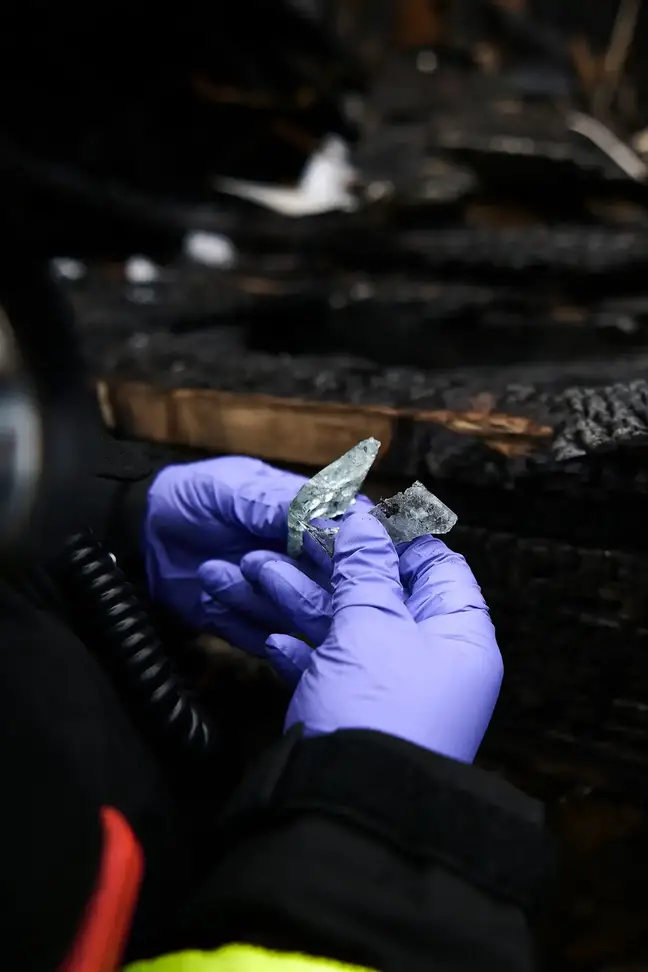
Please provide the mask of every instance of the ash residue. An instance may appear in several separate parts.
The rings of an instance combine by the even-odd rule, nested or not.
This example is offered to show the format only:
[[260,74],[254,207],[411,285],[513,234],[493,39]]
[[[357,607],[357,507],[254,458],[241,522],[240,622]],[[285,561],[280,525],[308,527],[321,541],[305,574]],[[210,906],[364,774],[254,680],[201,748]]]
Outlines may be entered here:
[[555,399],[558,394],[581,383],[591,386],[640,378],[648,372],[648,355],[631,355],[586,362],[541,363],[432,370],[406,366],[386,367],[361,357],[330,354],[297,355],[252,351],[246,346],[242,327],[227,324],[197,333],[173,335],[166,331],[139,331],[122,340],[110,334],[83,329],[86,353],[94,373],[107,377],[147,381],[163,387],[205,387],[240,393],[262,394],[364,405],[384,405],[419,409],[438,408],[472,410],[477,399],[487,392],[493,409],[518,413],[548,424],[564,419],[566,404]]
[[400,511],[403,494],[399,493],[394,497],[383,501],[379,504],[381,508],[382,514],[385,519],[389,519],[394,516]]
[[569,389],[559,397],[566,414],[557,431],[553,446],[554,456],[560,460],[566,460],[633,442],[648,442],[648,381],[638,380],[624,384],[618,383],[598,388],[586,387]]

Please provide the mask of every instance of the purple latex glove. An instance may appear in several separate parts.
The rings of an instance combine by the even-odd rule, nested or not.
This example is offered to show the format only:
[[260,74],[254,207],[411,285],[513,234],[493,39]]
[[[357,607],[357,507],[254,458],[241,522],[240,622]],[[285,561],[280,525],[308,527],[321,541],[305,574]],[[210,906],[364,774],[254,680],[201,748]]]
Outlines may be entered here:
[[[145,558],[150,591],[153,598],[171,608],[186,622],[197,630],[218,634],[229,642],[253,655],[266,657],[265,643],[271,632],[296,632],[288,617],[267,598],[259,595],[240,568],[243,557],[260,558],[259,562],[285,557],[288,507],[305,481],[304,477],[277,469],[259,460],[237,455],[193,463],[168,466],[159,473],[149,490],[144,530]],[[303,569],[323,585],[330,570],[330,559],[321,551],[321,570],[312,559],[304,557]],[[356,505],[367,507],[371,505],[367,497],[359,496]]]
[[[257,595],[238,569],[242,557],[257,549],[276,551],[275,556],[286,548],[288,507],[304,481],[304,477],[276,469],[256,459],[236,455],[194,463],[168,466],[159,473],[149,490],[144,532],[146,568],[152,596],[178,613],[182,619],[198,630],[216,633],[253,654],[263,655],[265,642],[271,631],[290,631],[281,614],[268,599]],[[211,592],[225,592],[224,598],[216,599],[206,592],[201,579],[202,574],[209,579]],[[233,599],[238,607],[230,606]]]
[[316,649],[297,638],[276,633],[268,640],[268,653],[278,669],[297,684],[286,718],[286,728],[301,721],[307,734],[327,733],[344,728],[365,728],[385,732],[460,761],[472,762],[487,728],[500,690],[503,666],[494,631],[481,591],[465,560],[436,538],[424,537],[399,547],[400,556],[381,524],[367,513],[355,512],[346,516],[337,539],[331,579],[331,595],[285,560],[273,561],[269,555],[247,557],[241,565],[255,583]]

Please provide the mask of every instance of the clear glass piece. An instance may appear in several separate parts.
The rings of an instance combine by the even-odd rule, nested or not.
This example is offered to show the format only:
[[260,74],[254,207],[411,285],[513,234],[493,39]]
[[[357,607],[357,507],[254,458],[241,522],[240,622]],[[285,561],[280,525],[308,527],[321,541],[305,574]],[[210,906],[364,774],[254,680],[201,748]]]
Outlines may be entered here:
[[335,538],[340,528],[324,528],[318,527],[313,524],[306,525],[306,531],[325,551],[332,558],[334,551]]
[[313,519],[320,518],[333,518],[341,515],[350,508],[363,484],[380,448],[381,443],[373,437],[360,442],[345,454],[320,471],[302,486],[288,509],[288,554],[296,558],[302,550],[303,542],[303,534]]
[[458,519],[456,514],[425,487],[422,483],[417,481],[404,491],[380,502],[371,512],[383,525],[394,543],[409,542],[421,536],[430,535],[444,535],[454,527]]
[[[458,519],[457,515],[433,494],[421,483],[417,481],[404,491],[384,500],[370,511],[383,525],[394,543],[409,542],[421,536],[430,535],[444,535],[454,527]],[[307,523],[306,530],[321,547],[332,557],[338,528],[323,528]]]

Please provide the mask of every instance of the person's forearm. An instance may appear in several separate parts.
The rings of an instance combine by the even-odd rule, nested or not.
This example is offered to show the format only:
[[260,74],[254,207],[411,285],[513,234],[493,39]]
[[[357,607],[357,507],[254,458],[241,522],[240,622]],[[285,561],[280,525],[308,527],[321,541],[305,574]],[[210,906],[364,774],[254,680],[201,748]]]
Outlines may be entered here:
[[[267,804],[246,820],[245,797],[237,810],[242,826],[236,839],[226,830],[227,849],[214,876],[185,908],[179,947],[215,949],[228,942],[244,942],[285,953],[305,953],[385,972],[426,972],[433,967],[441,972],[525,972],[533,968],[532,945],[524,910],[537,890],[538,864],[544,852],[539,806],[496,778],[377,733],[346,732],[297,744]],[[273,767],[250,786],[260,793],[276,773]]]

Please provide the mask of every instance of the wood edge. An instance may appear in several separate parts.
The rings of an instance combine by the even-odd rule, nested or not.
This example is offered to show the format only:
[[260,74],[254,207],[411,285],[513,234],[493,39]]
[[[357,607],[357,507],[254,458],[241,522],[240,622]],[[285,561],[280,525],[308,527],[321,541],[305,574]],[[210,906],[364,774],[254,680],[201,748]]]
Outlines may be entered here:
[[378,465],[382,464],[396,440],[402,423],[436,424],[456,433],[481,439],[484,445],[506,455],[529,454],[553,434],[553,429],[522,416],[482,409],[469,411],[400,409],[377,405],[359,405],[256,394],[246,394],[203,388],[163,388],[141,381],[113,381],[101,379],[96,382],[97,394],[104,421],[118,432],[152,441],[224,453],[231,452],[253,455],[270,460],[320,466],[331,461],[362,439],[373,436],[383,443]]

